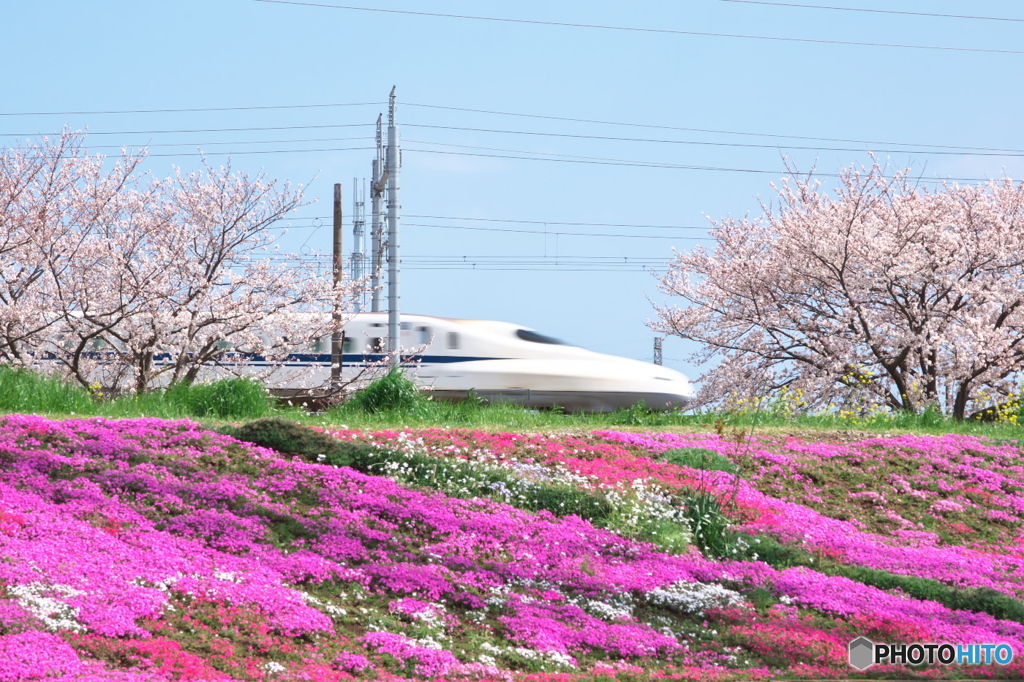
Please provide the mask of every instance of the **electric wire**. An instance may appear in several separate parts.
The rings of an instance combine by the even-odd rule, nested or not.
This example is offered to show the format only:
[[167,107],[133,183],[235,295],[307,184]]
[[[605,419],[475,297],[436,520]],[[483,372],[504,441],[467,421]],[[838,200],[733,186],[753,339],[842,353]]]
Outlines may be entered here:
[[[603,141],[702,146],[795,151],[814,151],[860,153],[871,152],[879,154],[958,155],[1009,157],[1024,157],[1024,150],[975,147],[960,147],[944,145],[915,145],[911,143],[874,143],[908,147],[919,146],[924,149],[907,149],[849,148],[779,144],[760,144],[733,142],[644,138],[535,131],[512,130],[405,123],[403,127],[490,133]],[[90,145],[88,149],[119,149],[125,147],[139,147],[152,148],[215,145],[248,145],[322,142],[367,139],[374,139],[372,135],[347,137],[290,139],[286,140],[250,140],[195,142],[190,143],[170,142],[157,142]],[[374,124],[342,124],[315,126],[295,126],[264,128],[217,129],[185,131],[149,131],[149,134],[175,134],[185,132],[258,131],[298,129],[369,126]],[[125,135],[147,134],[146,130],[118,132],[89,132],[85,136],[121,134]],[[754,135],[779,138],[786,137],[770,134],[706,131],[727,134]],[[0,133],[0,136],[21,137],[33,137],[26,133]],[[857,144],[870,145],[868,141],[850,141]],[[421,142],[425,144],[446,144],[438,142]]]
[[695,128],[644,123],[623,122],[594,119],[577,118],[515,112],[510,112],[408,102],[402,102],[403,106],[456,111],[471,113],[551,120],[566,122],[682,131],[747,136],[769,137],[813,141],[876,145],[909,146],[927,148],[1023,152],[1024,150],[1011,150],[996,148],[911,143],[805,136]]
[[[770,145],[747,143],[641,138],[550,132],[492,129],[405,123],[403,127],[492,133],[607,141],[615,141],[706,146],[714,146],[761,149],[781,149],[803,151],[858,152],[871,151],[888,154],[903,154],[907,153],[937,155],[965,155],[964,151],[941,150],[943,151],[916,150],[853,149],[829,147],[782,145],[778,144]],[[1024,156],[1024,150],[987,150],[969,152],[973,156],[998,156],[1015,157]],[[895,146],[915,146],[908,143],[890,143]],[[857,142],[861,144],[872,144],[867,142]]]
[[604,227],[632,227],[656,229],[708,229],[708,226],[657,225],[651,224],[614,223],[570,222],[497,218],[440,216],[411,214],[403,214],[407,217],[424,219],[447,220],[479,221],[509,223],[575,226]]
[[[707,240],[711,237],[702,237],[655,235],[623,234],[619,233],[597,233],[577,232],[534,230],[447,225],[427,224],[402,221],[403,227],[411,227],[445,229],[453,229],[497,233],[533,234],[558,237],[564,236],[573,237],[602,237],[640,239],[649,239],[697,241]],[[270,229],[282,230],[299,229],[309,229],[318,230],[326,225],[301,225],[299,226],[276,226]]]
[[691,31],[664,28],[636,27],[537,20],[439,13],[408,10],[363,7],[307,2],[302,2],[295,0],[254,0],[255,2],[347,10],[470,20],[564,27],[694,36],[806,43],[914,49],[1007,54],[1024,54],[1024,51],[992,48],[976,48],[853,41],[722,33]]
[[969,15],[965,15],[881,9],[814,5],[777,2],[771,2],[764,0],[722,0],[725,2],[798,8],[830,10],[902,15],[961,19],[994,21],[1017,22],[1024,22],[1023,18],[998,17]]
[[81,111],[21,112],[0,112],[0,116],[32,116],[55,115],[112,115],[162,113],[218,112],[267,110],[316,108],[358,106],[383,106],[388,102],[363,102],[361,103],[339,103],[317,104],[287,105],[269,105],[222,107],[190,108],[174,108],[135,110],[103,110]]
[[[122,131],[70,131],[74,132],[81,132],[84,136],[115,135],[142,135],[165,134],[197,133],[234,132],[247,132],[314,129],[350,127],[373,127],[374,123],[361,123],[359,124],[334,124],[291,126],[275,126],[197,129],[162,130]],[[0,133],[0,136],[17,137],[35,137],[41,133]]]
[[494,232],[505,232],[512,233],[563,236],[607,237],[639,239],[686,240],[700,240],[709,239],[706,237],[692,237],[657,235],[615,234],[603,233],[586,233],[555,231],[530,230],[503,228],[492,228],[465,226],[443,225],[403,222],[403,226],[427,228],[455,229],[475,231]]
[[[402,102],[403,106],[417,107],[473,113],[603,125],[632,127],[726,135],[730,135],[867,145],[880,145],[914,147],[925,149],[939,149],[958,150],[969,153],[982,152],[994,152],[1009,155],[1024,154],[1024,150],[960,145],[944,145],[909,142],[869,140],[792,135],[773,133],[697,128],[656,124],[589,119],[447,106],[408,102]],[[355,127],[373,127],[373,123],[352,123],[286,126],[254,126],[250,127],[162,130],[102,131],[85,131],[85,136],[234,132],[247,132]],[[412,122],[402,126],[457,130],[471,132],[487,132],[530,135],[543,135],[629,141],[693,144],[731,144],[664,140],[650,140],[643,138],[628,138],[609,136],[587,136],[568,134],[452,126],[429,125]],[[0,136],[17,137],[35,137],[42,133],[0,133]],[[338,104],[314,104],[310,105],[282,105],[298,107],[320,107],[345,106]],[[849,151],[844,149],[807,147],[811,149],[826,151]],[[139,113],[125,111],[104,113]],[[230,110],[230,108],[219,108],[211,110]],[[917,149],[913,153],[928,153]],[[22,115],[9,113],[4,115]]]
[[[604,159],[600,157],[573,157],[565,154],[561,158],[530,156],[520,156],[514,154],[543,154],[538,152],[517,152],[509,154],[463,152],[444,150],[406,148],[402,151],[435,154],[536,161],[600,165],[660,169],[728,172],[777,175],[782,177],[797,175],[808,177],[829,178],[840,178],[843,174],[815,171],[808,173],[795,173],[788,171],[748,168],[725,167],[657,162],[614,159]],[[965,178],[961,177],[927,178],[916,178],[918,182],[935,183],[950,182],[981,183],[993,181],[997,178]]]
[[[142,148],[190,147],[199,148],[206,146],[278,144],[325,142],[333,142],[359,140],[373,140],[374,136],[353,136],[355,137],[323,138],[280,140],[257,140],[235,141],[214,141],[183,143],[147,143],[139,145],[124,144],[120,145],[98,145],[90,146],[89,149],[118,149],[136,146]],[[290,151],[302,151],[300,150],[286,150]]]
[[[627,227],[658,229],[687,230],[705,230],[712,226],[635,224],[628,223],[569,222],[550,220],[531,220],[498,218],[444,216],[413,214],[403,214],[403,218],[413,218],[439,220],[481,221],[490,222],[522,224],[594,227]],[[294,219],[295,220],[325,221],[331,219],[331,216],[308,216]],[[298,226],[305,228],[314,226]]]
[[328,148],[310,149],[294,149],[254,150],[211,152],[200,151],[191,153],[187,152],[147,154],[145,158],[159,158],[189,156],[197,156],[201,157],[212,156],[234,156],[258,154],[312,153],[330,153],[348,151],[366,151],[375,149],[375,147],[369,146],[361,147]]

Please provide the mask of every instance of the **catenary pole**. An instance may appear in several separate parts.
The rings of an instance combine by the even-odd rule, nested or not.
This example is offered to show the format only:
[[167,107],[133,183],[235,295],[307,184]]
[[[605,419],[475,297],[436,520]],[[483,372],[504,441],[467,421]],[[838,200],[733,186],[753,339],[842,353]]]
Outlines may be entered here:
[[[351,270],[353,280],[358,281],[363,277],[364,255],[365,197],[365,180],[361,192],[358,179],[353,177],[353,250],[351,260]],[[363,295],[361,294],[356,298],[355,312],[362,312],[363,306]]]
[[[344,264],[344,258],[342,244],[342,186],[339,182],[334,187],[333,228],[333,282],[336,292],[342,283]],[[340,387],[342,375],[342,353],[344,333],[340,327],[341,317],[340,302],[335,301],[333,307],[333,318],[337,330],[332,334],[331,349],[331,386],[335,389]]]
[[387,158],[387,170],[388,250],[388,350],[393,368],[401,364],[400,349],[400,289],[399,274],[400,270],[399,227],[399,187],[398,176],[400,163],[399,150],[399,132],[396,123],[396,89],[393,85],[389,100],[389,112]]
[[382,174],[384,170],[382,131],[382,119],[380,115],[377,121],[376,138],[377,155],[372,164],[371,201],[371,312],[381,312],[381,280],[383,257],[382,201],[384,185]]

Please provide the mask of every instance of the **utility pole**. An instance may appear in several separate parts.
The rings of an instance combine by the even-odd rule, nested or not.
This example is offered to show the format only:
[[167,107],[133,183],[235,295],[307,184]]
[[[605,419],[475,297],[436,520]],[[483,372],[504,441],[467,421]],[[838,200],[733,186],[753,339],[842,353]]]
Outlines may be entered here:
[[393,85],[389,100],[389,116],[386,166],[387,188],[388,230],[388,302],[389,314],[388,321],[389,341],[388,351],[391,358],[391,367],[397,367],[401,364],[400,349],[400,317],[399,304],[400,300],[399,277],[399,189],[398,176],[400,163],[399,140],[399,132],[396,123],[396,89]]
[[381,176],[384,172],[384,156],[382,136],[382,118],[379,114],[376,129],[376,157],[373,161],[371,180],[371,290],[371,312],[381,312],[381,280],[383,256],[382,198],[386,183],[386,177]]
[[[333,226],[333,281],[335,292],[341,286],[343,277],[344,259],[342,247],[342,186],[339,182],[334,187]],[[344,332],[339,326],[332,335],[331,350],[331,389],[336,389],[341,386],[343,356],[342,355]],[[340,325],[341,317],[340,303],[335,301],[333,307],[333,320],[336,326]]]
[[653,364],[661,366],[663,363],[662,349],[663,337],[654,337]]
[[[365,203],[365,179],[361,193],[357,178],[353,178],[353,250],[351,260],[351,272],[353,280],[358,281],[363,277],[363,269],[365,260],[364,245]],[[356,299],[355,308],[356,312],[362,312],[363,304],[363,293]]]

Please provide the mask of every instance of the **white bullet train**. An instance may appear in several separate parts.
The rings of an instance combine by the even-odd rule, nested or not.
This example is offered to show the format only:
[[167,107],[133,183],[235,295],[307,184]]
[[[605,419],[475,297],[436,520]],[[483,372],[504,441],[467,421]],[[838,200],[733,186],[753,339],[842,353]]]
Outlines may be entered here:
[[[567,344],[522,326],[498,321],[464,320],[402,314],[401,319],[401,348],[415,349],[415,365],[409,369],[410,378],[438,399],[463,399],[471,391],[484,400],[515,402],[534,409],[560,407],[567,411],[608,412],[641,403],[654,410],[685,408],[695,397],[693,386],[684,374],[658,365],[594,352]],[[343,372],[347,377],[355,369],[384,360],[388,320],[387,313],[359,313],[346,323],[343,350]],[[328,354],[317,358],[329,372]]]

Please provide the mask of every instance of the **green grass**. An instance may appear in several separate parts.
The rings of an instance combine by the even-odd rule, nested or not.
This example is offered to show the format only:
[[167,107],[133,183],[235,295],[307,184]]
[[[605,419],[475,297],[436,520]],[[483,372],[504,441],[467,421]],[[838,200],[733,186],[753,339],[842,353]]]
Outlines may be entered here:
[[958,422],[935,413],[883,415],[863,420],[848,420],[835,415],[804,416],[767,412],[743,412],[686,414],[679,412],[653,412],[639,405],[607,414],[567,414],[557,410],[532,410],[510,403],[489,404],[477,399],[454,402],[434,401],[427,394],[410,391],[408,381],[398,373],[385,376],[357,397],[325,413],[309,414],[298,408],[275,405],[260,386],[250,379],[227,379],[212,383],[183,386],[138,396],[128,395],[111,400],[101,399],[78,386],[22,369],[0,366],[0,413],[32,413],[56,416],[102,416],[114,418],[153,417],[173,419],[190,418],[213,424],[244,421],[271,416],[282,416],[302,423],[368,429],[413,427],[474,428],[489,430],[529,431],[622,429],[627,430],[716,430],[728,437],[754,433],[809,431],[835,431],[872,433],[909,432],[925,434],[957,433],[983,436],[999,441],[1021,439],[1024,428],[1018,425],[970,421]]
[[205,384],[182,385],[141,395],[125,395],[109,400],[78,385],[50,376],[24,369],[0,365],[0,412],[43,414],[54,416],[101,416],[117,418],[154,417],[171,419],[190,418],[208,420],[249,420],[266,416],[275,410],[267,393],[255,380],[244,378],[231,378]]
[[33,372],[25,369],[0,366],[0,411],[8,413],[59,414],[89,414],[95,406],[94,400],[87,390],[79,386],[66,383],[57,378]]

